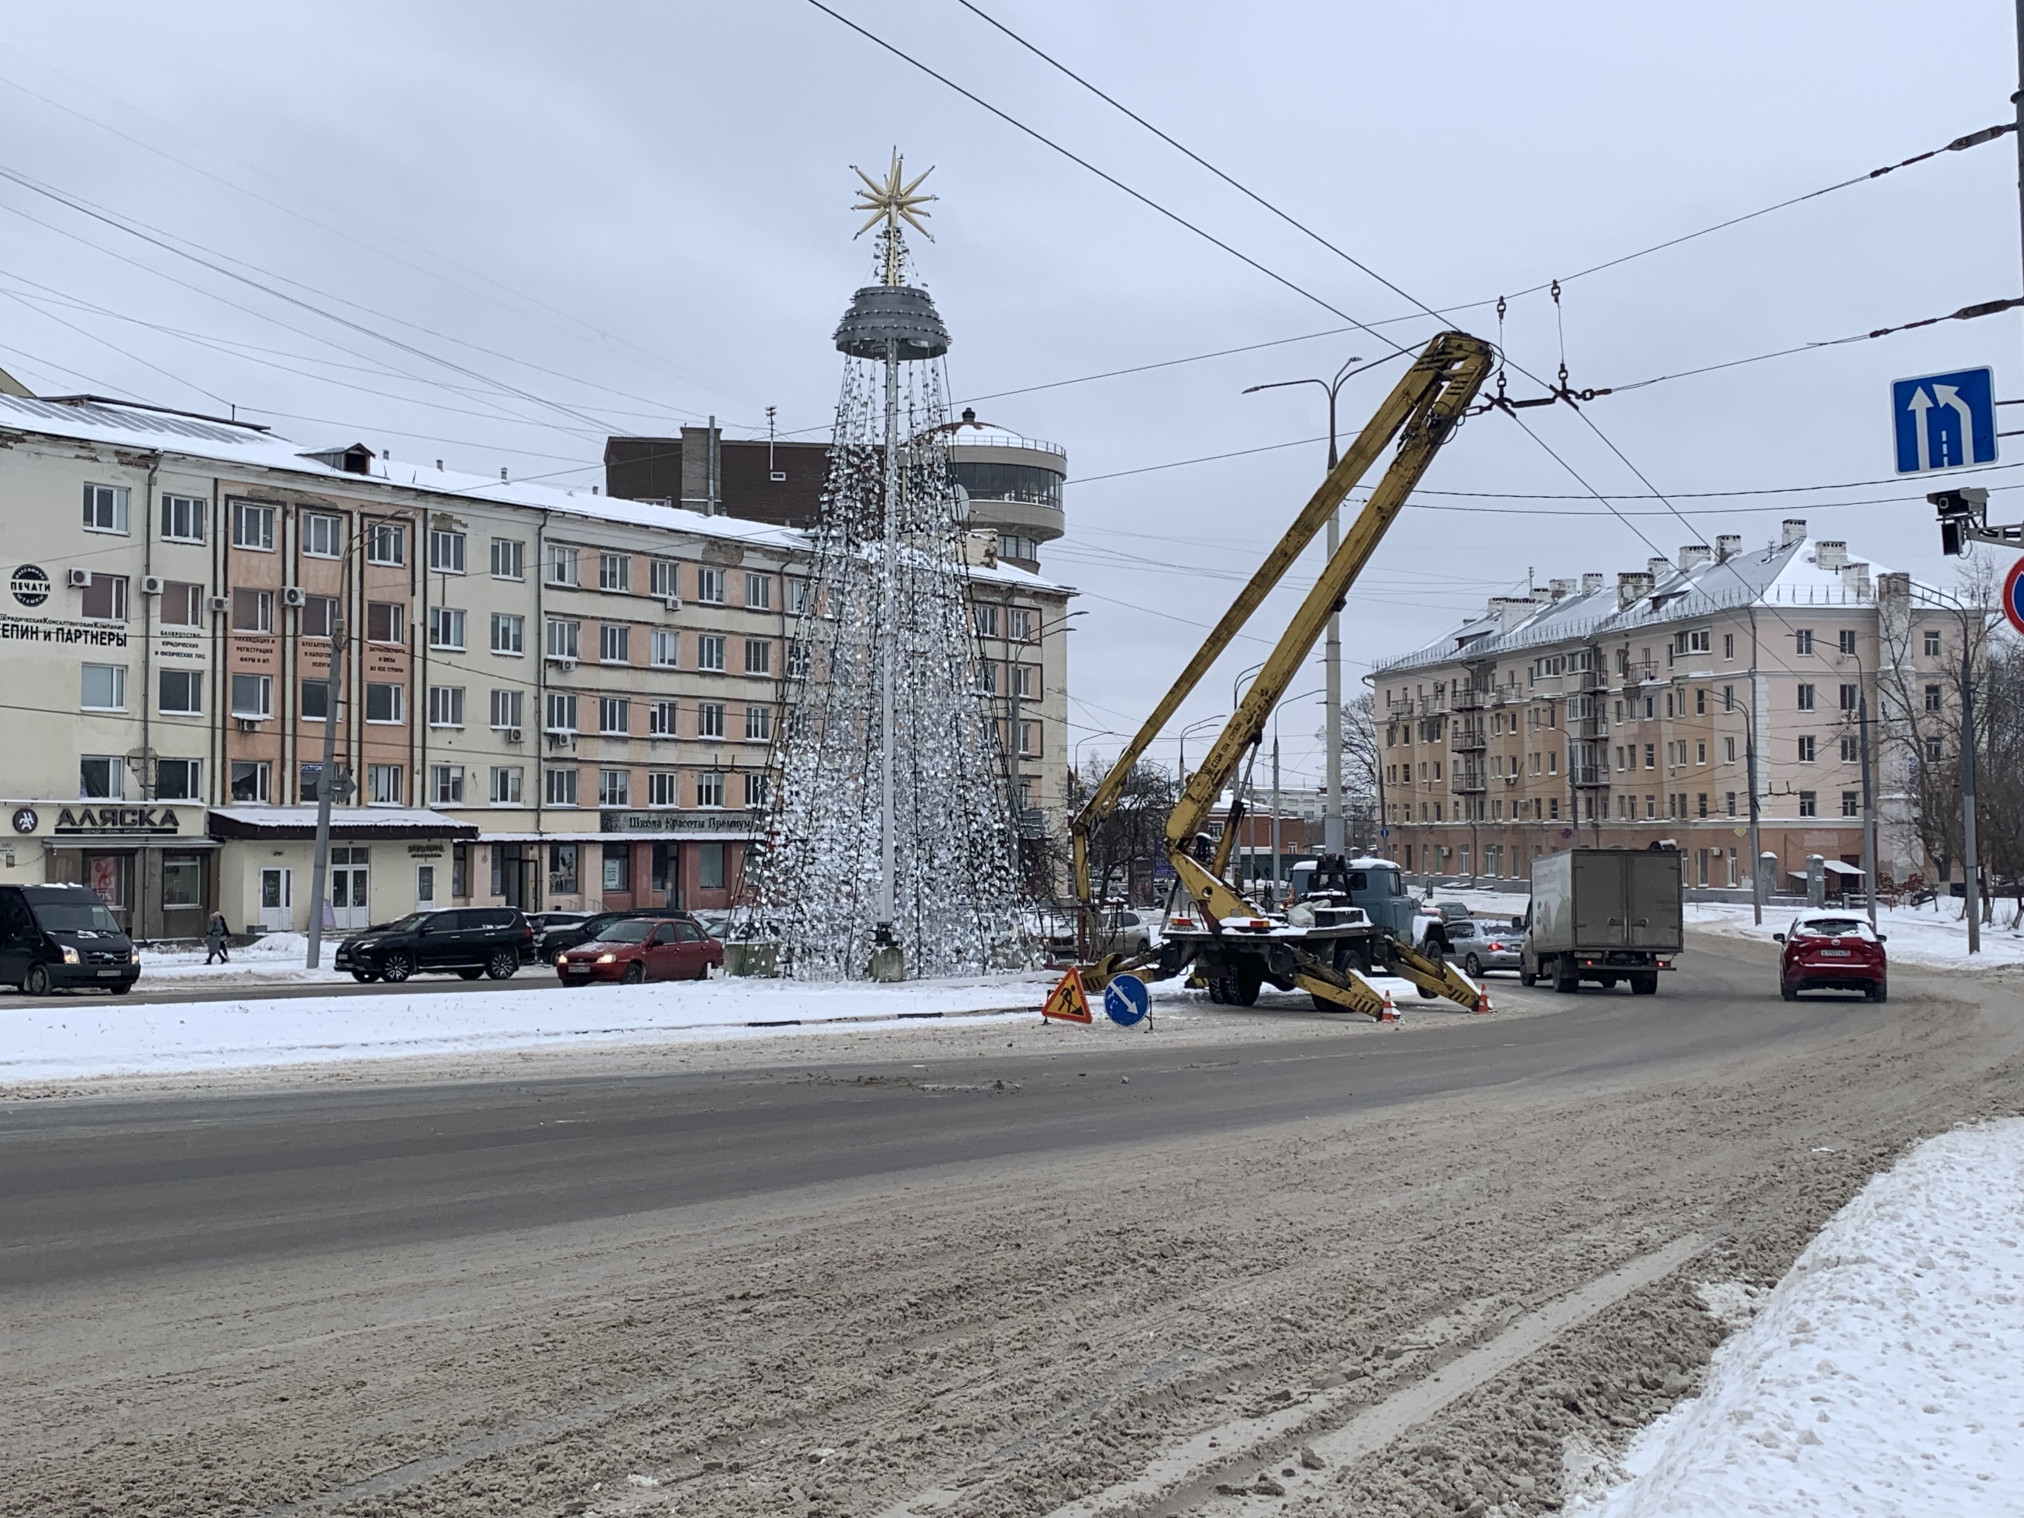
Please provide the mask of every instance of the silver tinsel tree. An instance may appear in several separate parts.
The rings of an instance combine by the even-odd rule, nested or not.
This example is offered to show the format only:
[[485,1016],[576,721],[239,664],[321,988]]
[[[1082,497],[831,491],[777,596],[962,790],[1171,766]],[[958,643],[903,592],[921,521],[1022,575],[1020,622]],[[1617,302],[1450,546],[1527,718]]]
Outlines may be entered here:
[[947,413],[941,360],[949,338],[926,292],[912,285],[901,220],[920,228],[919,179],[905,184],[897,157],[884,184],[866,178],[867,230],[880,222],[879,283],[858,291],[835,336],[846,358],[808,599],[797,621],[769,829],[749,875],[755,928],[780,938],[782,972],[814,979],[946,975],[1011,967],[1023,961],[1020,873],[1002,748],[980,679],[981,663],[963,558],[960,502],[947,454]]

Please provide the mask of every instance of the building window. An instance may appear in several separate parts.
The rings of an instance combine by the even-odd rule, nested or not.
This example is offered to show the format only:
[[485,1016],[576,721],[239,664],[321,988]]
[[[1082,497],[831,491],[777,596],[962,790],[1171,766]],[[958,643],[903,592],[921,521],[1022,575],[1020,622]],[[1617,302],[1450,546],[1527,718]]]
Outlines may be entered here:
[[600,661],[606,663],[624,664],[629,662],[629,626],[605,623],[600,625]]
[[699,703],[697,707],[698,723],[698,737],[722,739],[725,735],[725,706],[721,703]]
[[570,734],[577,731],[577,696],[572,693],[550,691],[546,698],[545,728],[549,733]]
[[651,638],[651,661],[654,666],[662,668],[676,668],[678,661],[678,634],[672,629],[654,629]]
[[577,806],[578,790],[578,772],[573,768],[557,768],[548,768],[545,777],[545,797],[547,806],[572,807]]
[[1705,818],[1709,815],[1708,808],[1708,797],[1706,793],[1697,793],[1696,805],[1698,817]]
[[128,577],[97,572],[93,572],[88,583],[83,589],[81,599],[81,615],[88,620],[123,622],[127,620]]
[[431,527],[429,534],[429,567],[432,572],[462,575],[466,573],[466,534],[450,529]]
[[1811,655],[1814,651],[1814,643],[1813,630],[1802,628],[1794,631],[1796,653],[1800,655]]
[[[549,892],[558,895],[576,895],[579,890],[579,845],[561,843],[549,845]],[[571,796],[575,793],[572,772]]]
[[996,603],[982,602],[973,606],[974,628],[977,636],[981,638],[995,638],[999,637],[1000,609]]
[[772,593],[772,579],[768,575],[748,572],[745,577],[746,587],[746,608],[757,611],[771,611],[773,602]]
[[1011,665],[1012,685],[1012,693],[1023,700],[1031,700],[1037,698],[1039,689],[1038,669],[1035,665]]
[[743,778],[744,804],[747,809],[758,809],[766,807],[769,802],[769,776],[760,772],[746,772]]
[[796,641],[788,644],[786,658],[786,674],[791,679],[804,680],[809,677],[811,667],[808,647],[803,643]]
[[435,898],[435,866],[428,864],[417,865],[416,880],[416,905],[433,905]]
[[464,768],[459,765],[430,765],[430,792],[432,805],[449,806],[462,806],[464,798]]
[[810,586],[806,579],[794,578],[786,581],[786,610],[789,615],[799,616],[805,614],[809,608]]
[[397,683],[367,683],[365,709],[367,723],[397,724],[405,721],[405,686]]
[[551,543],[547,547],[544,575],[545,583],[554,586],[569,588],[579,585],[577,549],[569,545]]
[[1929,712],[1937,712],[1943,710],[1943,696],[1942,687],[1937,684],[1928,684],[1924,686],[1923,695],[1924,709]]
[[299,712],[303,721],[327,721],[331,688],[328,679],[310,678],[303,681],[300,689]]
[[629,701],[625,698],[604,697],[599,699],[599,732],[606,735],[625,736],[629,731]]
[[344,546],[344,522],[340,517],[323,513],[303,513],[299,518],[302,551],[306,556],[327,559],[340,559]]
[[1723,641],[1723,658],[1732,662],[1735,656],[1735,634],[1724,634]]
[[270,764],[265,761],[232,761],[230,767],[230,799],[235,802],[267,802],[270,798]]
[[206,502],[200,498],[165,494],[161,498],[161,535],[164,540],[191,543],[202,543],[205,538]]
[[193,801],[202,799],[200,759],[158,759],[155,766],[155,795],[156,799]]
[[697,665],[700,670],[722,672],[725,668],[725,637],[717,635],[700,635],[697,639]]
[[456,651],[464,651],[466,614],[463,610],[444,607],[430,608],[430,622],[429,641],[432,648]]
[[265,720],[272,716],[272,677],[268,675],[236,673],[230,679],[231,716],[252,720]]
[[679,563],[673,560],[654,558],[649,561],[649,581],[652,595],[664,599],[678,599],[680,594]]
[[622,769],[600,769],[599,774],[599,803],[600,807],[621,808],[629,806],[629,771]]
[[546,625],[546,653],[548,658],[574,660],[579,657],[581,624],[573,620],[549,619]]
[[495,579],[520,581],[525,579],[525,541],[495,538],[490,539],[490,574]]
[[654,771],[649,774],[648,805],[658,808],[674,807],[678,805],[678,774],[672,771]]
[[460,728],[464,726],[465,692],[464,687],[432,686],[428,688],[429,726],[441,728]]
[[722,772],[712,771],[698,773],[696,791],[697,795],[696,806],[706,808],[722,808],[724,801],[724,778]]
[[1842,711],[1852,713],[1857,710],[1859,694],[1857,685],[1850,683],[1842,683],[1839,688],[1839,704]]
[[613,553],[600,553],[599,558],[599,588],[606,591],[628,592],[630,588],[630,559],[628,555]]
[[1737,758],[1737,739],[1733,736],[1725,736],[1724,743],[1725,762],[1734,763]]
[[772,736],[772,707],[758,705],[747,706],[745,717],[745,737],[747,741],[770,741]]
[[700,889],[719,890],[725,889],[725,852],[723,843],[703,843],[698,846],[698,884]]
[[523,770],[520,766],[492,766],[490,772],[489,798],[492,805],[515,806],[522,804]]
[[744,662],[746,675],[766,676],[771,674],[771,644],[770,640],[746,639],[745,644]]
[[199,715],[202,711],[203,672],[199,670],[164,669],[159,672],[158,685],[158,708],[163,714],[180,715]]
[[1008,634],[1010,640],[1023,643],[1034,641],[1037,619],[1033,610],[1029,608],[1012,607],[1007,610]]
[[1801,711],[1811,711],[1816,709],[1816,687],[1810,683],[1802,683],[1797,686],[1797,709]]
[[367,766],[367,792],[369,805],[399,806],[404,804],[404,771],[401,766],[377,764]]
[[1942,759],[1943,755],[1942,743],[1940,739],[1932,738],[1925,741],[1925,753],[1927,760],[1936,762]]
[[607,893],[625,892],[629,886],[630,845],[621,842],[602,844],[602,890]]
[[1841,794],[1841,816],[1850,818],[1858,817],[1860,813],[1860,792],[1853,790],[1844,790]]
[[272,591],[243,588],[237,588],[232,591],[232,628],[237,633],[264,634],[273,632],[274,595]]
[[1696,764],[1701,765],[1707,764],[1707,745],[1705,740],[1698,740],[1696,744]]
[[124,768],[124,761],[117,756],[87,756],[80,756],[80,774],[79,795],[81,799],[106,800],[121,799]]
[[1817,741],[1815,735],[1800,735],[1797,740],[1797,750],[1799,762],[1814,762],[1817,755]]
[[1855,629],[1841,629],[1838,635],[1838,649],[1841,654],[1851,656],[1857,654],[1857,635]]
[[518,614],[492,613],[490,620],[490,647],[492,653],[505,656],[524,657],[525,617]]
[[522,727],[523,693],[520,689],[506,689],[494,688],[490,695],[490,727],[495,730],[517,730]]
[[1809,790],[1803,790],[1798,793],[1799,799],[1799,816],[1804,817],[1814,817],[1818,815],[1817,802],[1817,793]]
[[658,700],[649,704],[649,736],[669,738],[676,737],[677,703],[671,700]]
[[1859,739],[1854,736],[1842,736],[1839,741],[1839,756],[1842,762],[1856,762],[1860,759],[1859,744]]
[[1926,657],[1939,657],[1942,652],[1942,634],[1937,630],[1926,630],[1923,634],[1923,652]]
[[997,673],[998,667],[995,661],[985,660],[978,665],[977,690],[987,695],[996,694],[998,686]]
[[379,602],[368,602],[366,610],[366,637],[369,642],[396,645],[405,645],[405,607],[399,603]]
[[197,627],[202,625],[203,601],[203,586],[188,582],[166,581],[160,603],[160,616],[164,625]]
[[298,632],[301,637],[327,640],[332,638],[336,631],[339,603],[335,598],[320,596],[307,596],[298,614]]
[[705,565],[698,565],[696,601],[711,604],[724,604],[726,598],[725,589],[725,573],[722,569]]
[[82,526],[88,531],[123,534],[130,532],[129,490],[122,486],[87,484],[83,488]]
[[368,535],[368,562],[378,565],[400,566],[405,564],[405,528],[402,524],[390,522],[378,522],[371,525]]

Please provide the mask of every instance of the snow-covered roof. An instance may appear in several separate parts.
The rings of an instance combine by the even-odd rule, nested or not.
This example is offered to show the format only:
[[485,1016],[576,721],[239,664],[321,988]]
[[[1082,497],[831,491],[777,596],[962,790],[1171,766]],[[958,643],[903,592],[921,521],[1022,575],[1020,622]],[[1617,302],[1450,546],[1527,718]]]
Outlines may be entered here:
[[[331,836],[345,837],[406,835],[444,837],[477,837],[476,825],[426,809],[334,806],[331,815]],[[312,805],[291,807],[269,806],[230,806],[209,808],[212,830],[228,837],[260,836],[278,838],[298,838],[314,836],[318,808]]]

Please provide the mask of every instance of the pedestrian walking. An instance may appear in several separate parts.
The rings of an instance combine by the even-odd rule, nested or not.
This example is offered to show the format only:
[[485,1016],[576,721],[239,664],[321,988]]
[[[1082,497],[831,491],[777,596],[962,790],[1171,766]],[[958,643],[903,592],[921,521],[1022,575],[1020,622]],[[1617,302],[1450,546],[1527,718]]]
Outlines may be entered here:
[[207,950],[206,965],[210,965],[215,958],[229,964],[229,928],[222,912],[214,912],[210,917],[206,927],[205,940]]

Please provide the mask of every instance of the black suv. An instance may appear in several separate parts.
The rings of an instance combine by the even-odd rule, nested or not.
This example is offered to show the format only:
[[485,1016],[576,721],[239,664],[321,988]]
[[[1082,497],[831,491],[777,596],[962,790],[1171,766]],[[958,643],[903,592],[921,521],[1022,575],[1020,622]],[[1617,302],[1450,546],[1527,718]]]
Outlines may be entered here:
[[81,884],[0,886],[0,979],[32,995],[44,995],[60,987],[93,987],[119,994],[129,993],[141,973],[138,951],[97,894]]
[[689,912],[668,908],[641,907],[606,911],[557,925],[540,934],[534,956],[538,962],[552,965],[559,954],[602,937],[604,931],[614,923],[631,918],[694,920]]
[[532,957],[534,933],[521,910],[507,907],[450,908],[415,913],[343,940],[333,962],[335,969],[349,971],[357,981],[405,982],[414,973],[453,972],[470,981],[487,974],[496,979],[509,978]]

